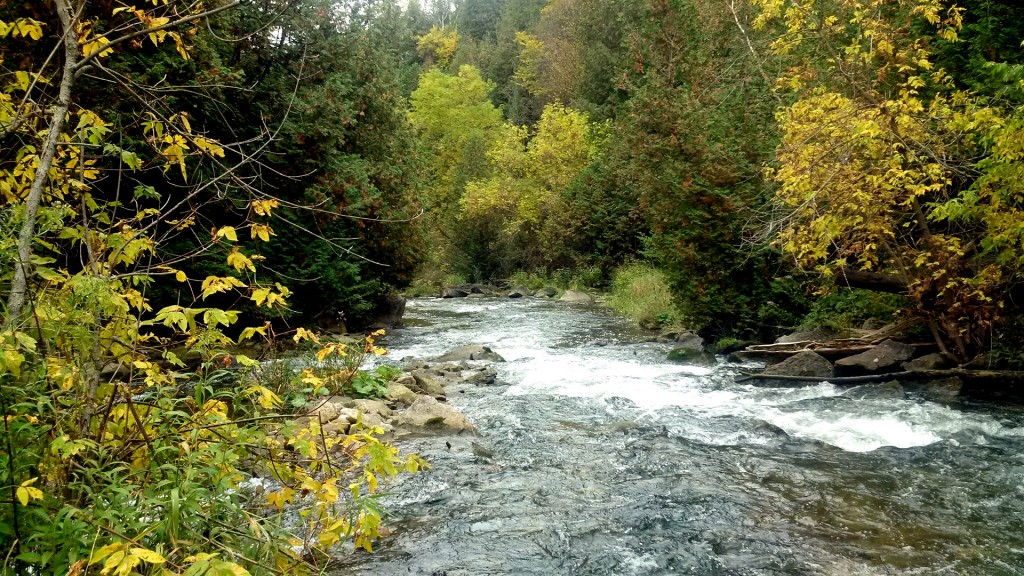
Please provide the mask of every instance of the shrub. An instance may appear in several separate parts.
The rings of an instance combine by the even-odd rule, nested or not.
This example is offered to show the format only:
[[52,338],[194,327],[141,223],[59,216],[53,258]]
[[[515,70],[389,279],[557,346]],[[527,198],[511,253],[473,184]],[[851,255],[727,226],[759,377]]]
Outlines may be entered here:
[[674,303],[670,287],[663,273],[647,264],[641,263],[630,263],[620,268],[613,273],[612,288],[608,303],[611,307],[646,328],[653,329],[664,326],[677,324],[682,320]]
[[884,323],[892,322],[900,312],[908,308],[909,302],[903,296],[860,289],[840,288],[816,300],[801,323],[803,328],[826,327],[841,332],[861,327],[866,320],[873,319],[878,320]]

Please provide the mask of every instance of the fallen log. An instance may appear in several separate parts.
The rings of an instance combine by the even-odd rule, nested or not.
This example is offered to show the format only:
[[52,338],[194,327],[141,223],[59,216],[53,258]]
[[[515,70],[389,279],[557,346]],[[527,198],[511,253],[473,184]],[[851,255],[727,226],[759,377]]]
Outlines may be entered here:
[[[783,360],[800,352],[810,350],[830,360],[841,358],[867,351],[873,348],[873,345],[859,345],[861,346],[838,347],[823,347],[819,348],[811,346],[793,350],[756,348],[752,346],[733,353],[738,358],[746,360],[769,359]],[[916,350],[915,356],[920,354],[922,349],[928,350],[934,348],[934,343],[912,343]]]
[[832,361],[869,350],[872,346],[857,346],[859,347],[841,348],[806,348],[798,350],[756,350],[746,349],[732,353],[736,357],[745,360],[769,360],[773,362],[777,362],[785,359],[804,351],[812,351]]
[[1024,383],[1024,371],[973,370],[960,368],[956,369],[908,371],[845,377],[830,377],[792,376],[769,374],[745,374],[734,381],[740,383],[758,380],[769,380],[816,383],[827,382],[837,385],[850,385],[898,380],[928,380],[958,377],[968,382],[991,383],[995,382],[1018,383]]

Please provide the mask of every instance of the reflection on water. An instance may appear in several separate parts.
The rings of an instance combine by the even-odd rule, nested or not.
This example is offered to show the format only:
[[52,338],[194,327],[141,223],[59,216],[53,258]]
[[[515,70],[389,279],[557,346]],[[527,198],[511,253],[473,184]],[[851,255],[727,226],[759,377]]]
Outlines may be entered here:
[[509,361],[496,366],[505,385],[465,390],[449,397],[481,430],[476,441],[493,452],[493,457],[475,456],[469,438],[418,438],[406,445],[432,461],[433,470],[401,482],[384,501],[396,532],[374,555],[352,554],[338,573],[471,575],[509,574],[1024,574],[1024,441],[1020,438],[1024,416],[1017,409],[980,405],[949,406],[896,396],[854,399],[850,391],[827,384],[797,388],[772,389],[732,383],[739,366],[722,363],[712,369],[664,363],[668,345],[640,342],[642,335],[600,308],[537,301],[496,300],[422,300],[410,302],[407,313],[415,322],[389,337],[393,357],[431,358],[461,344],[487,344]]

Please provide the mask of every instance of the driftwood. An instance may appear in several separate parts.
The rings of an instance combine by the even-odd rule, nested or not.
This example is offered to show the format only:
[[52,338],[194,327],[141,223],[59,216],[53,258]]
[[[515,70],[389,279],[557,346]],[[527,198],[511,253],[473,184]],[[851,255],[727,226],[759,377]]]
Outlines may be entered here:
[[[835,341],[828,343],[817,343],[797,349],[765,349],[752,346],[733,354],[737,357],[743,359],[773,359],[777,361],[783,360],[800,352],[810,350],[830,360],[842,358],[870,350],[874,345],[865,345],[841,347],[834,346]],[[933,349],[936,345],[932,343],[912,343],[916,350],[925,349]]]
[[837,385],[851,385],[898,380],[934,380],[953,377],[958,377],[967,382],[990,383],[1019,383],[1024,382],[1024,371],[973,370],[957,368],[956,369],[908,371],[845,377],[829,377],[795,376],[764,374],[746,374],[734,380],[738,383],[759,380],[769,380],[818,383],[827,382]]
[[[807,340],[791,342],[752,345],[734,353],[737,358],[754,360],[761,359],[780,361],[803,351],[813,351],[831,361],[867,351],[887,339],[894,334],[899,333],[920,322],[918,318],[911,318],[871,331],[863,332],[861,337],[851,338],[837,338],[826,341]],[[935,343],[912,343],[916,350],[915,357],[922,351],[935,347]]]

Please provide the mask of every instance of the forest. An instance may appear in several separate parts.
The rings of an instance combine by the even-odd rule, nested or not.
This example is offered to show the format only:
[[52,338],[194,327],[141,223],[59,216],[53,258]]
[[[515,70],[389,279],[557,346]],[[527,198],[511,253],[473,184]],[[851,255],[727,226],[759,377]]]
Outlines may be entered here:
[[[670,304],[639,319],[648,328],[686,327],[713,341],[766,342],[802,326],[858,327],[868,318],[910,322],[954,364],[1018,369],[1024,362],[1024,21],[1014,0],[106,0],[5,0],[0,3],[0,399],[5,417],[0,448],[0,540],[4,574],[223,574],[316,572],[341,540],[371,549],[381,521],[372,496],[378,482],[425,465],[366,431],[335,462],[316,430],[278,416],[318,393],[372,386],[356,360],[382,351],[368,330],[355,344],[321,343],[319,332],[358,332],[372,325],[397,292],[434,294],[447,284],[540,276],[601,289],[648,281],[665,287]],[[257,351],[299,346],[312,350],[321,363],[269,384]],[[254,470],[272,470],[283,483],[256,505],[230,494]],[[299,529],[284,524],[280,510],[312,497]],[[333,358],[342,376],[324,374],[322,362]]]

